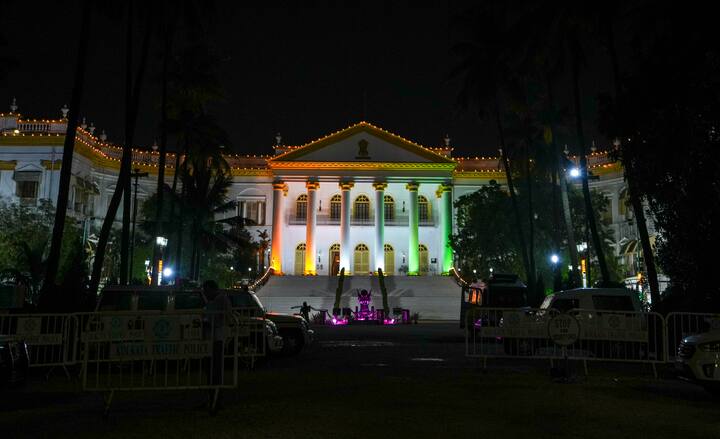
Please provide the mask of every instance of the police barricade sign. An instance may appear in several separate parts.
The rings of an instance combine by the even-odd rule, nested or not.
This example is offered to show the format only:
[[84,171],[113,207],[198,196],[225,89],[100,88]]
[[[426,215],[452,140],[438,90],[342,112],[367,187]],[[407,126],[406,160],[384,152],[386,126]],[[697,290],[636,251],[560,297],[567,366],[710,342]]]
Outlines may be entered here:
[[110,391],[110,402],[113,392],[121,390],[154,390],[215,389],[235,387],[237,383],[238,362],[236,353],[238,336],[232,328],[239,324],[233,314],[196,312],[170,313],[98,313],[87,317],[86,324],[81,327],[81,338],[83,345],[82,385],[85,391]]
[[516,357],[521,356],[528,357],[555,357],[560,355],[559,349],[548,337],[548,322],[559,313],[554,310],[549,310],[525,308],[521,309],[513,308],[478,308],[467,313],[468,321],[466,327],[466,355],[472,357]]
[[238,322],[238,326],[234,330],[238,337],[238,345],[237,354],[243,361],[247,361],[246,365],[251,368],[254,367],[254,362],[257,357],[262,357],[266,355],[265,330],[265,323],[264,318],[256,307],[234,307],[233,312]]
[[663,340],[664,319],[658,313],[647,313],[587,310],[575,309],[564,313],[551,309],[529,309],[477,308],[471,312],[466,331],[466,355],[470,357],[522,357],[560,359],[566,354],[569,358],[587,360],[648,362],[655,363],[664,361]]
[[10,341],[25,342],[28,347],[28,358],[30,367],[57,366],[66,366],[72,363],[69,353],[69,347],[71,340],[69,332],[73,315],[67,314],[17,314],[13,315],[0,315],[0,335],[5,340]]

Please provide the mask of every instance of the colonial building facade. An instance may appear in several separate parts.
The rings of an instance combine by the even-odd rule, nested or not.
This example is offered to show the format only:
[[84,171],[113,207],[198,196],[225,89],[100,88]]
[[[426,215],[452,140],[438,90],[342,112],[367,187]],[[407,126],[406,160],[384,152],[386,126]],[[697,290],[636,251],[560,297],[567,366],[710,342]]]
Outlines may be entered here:
[[[438,147],[424,146],[366,122],[359,123],[300,146],[284,145],[279,135],[270,155],[254,156],[227,154],[226,158],[232,170],[233,184],[229,196],[237,202],[237,215],[252,220],[251,235],[266,229],[271,236],[271,248],[267,260],[277,274],[298,275],[334,275],[344,268],[346,274],[369,274],[381,269],[389,275],[445,275],[453,265],[453,254],[448,242],[454,226],[453,202],[493,180],[503,183],[504,177],[498,157],[453,157],[449,137]],[[60,168],[67,164],[62,155],[67,110],[60,119],[28,119],[19,114],[15,105],[11,112],[0,114],[0,197],[32,206],[45,199],[56,202]],[[115,187],[122,150],[84,122],[78,130],[72,167],[72,182],[68,213],[92,224],[101,220]],[[635,258],[639,249],[631,213],[626,207],[626,191],[621,168],[602,152],[593,152],[588,159],[590,171],[600,178],[591,182],[591,186],[606,193],[611,201],[611,212],[603,220],[612,226],[615,237],[615,256],[623,259],[629,278],[638,271]],[[150,173],[150,178],[139,179],[138,198],[143,200],[155,192],[158,156],[154,147],[133,150],[133,167]],[[166,176],[169,184],[173,179],[175,156],[168,153]]]

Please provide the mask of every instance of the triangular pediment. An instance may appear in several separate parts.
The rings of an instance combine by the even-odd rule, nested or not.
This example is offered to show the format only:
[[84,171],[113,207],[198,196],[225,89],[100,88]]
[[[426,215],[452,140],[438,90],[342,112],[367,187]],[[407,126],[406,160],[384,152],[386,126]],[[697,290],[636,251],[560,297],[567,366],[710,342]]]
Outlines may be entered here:
[[425,147],[375,126],[366,122],[361,122],[342,130],[334,133],[272,158],[269,162],[274,163],[302,162],[367,163],[405,163],[428,164],[455,164],[453,160]]

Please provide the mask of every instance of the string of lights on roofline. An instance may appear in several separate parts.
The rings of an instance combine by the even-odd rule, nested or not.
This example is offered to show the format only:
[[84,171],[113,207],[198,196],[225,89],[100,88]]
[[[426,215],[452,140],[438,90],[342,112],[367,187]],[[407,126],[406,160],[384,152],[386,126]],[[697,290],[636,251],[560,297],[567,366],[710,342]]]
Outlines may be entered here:
[[[288,149],[284,153],[275,155],[269,154],[235,154],[223,153],[227,158],[244,159],[276,160],[296,150],[321,142],[346,131],[363,126],[369,127],[391,137],[439,156],[445,157],[441,152],[455,150],[450,145],[451,138],[446,134],[444,138],[445,147],[427,147],[410,140],[365,121],[364,120],[301,145],[283,145],[280,133],[277,134],[275,148]],[[121,162],[118,158],[112,157],[100,149],[102,147],[122,153],[122,147],[107,141],[107,135],[104,130],[99,136],[95,136],[94,132],[96,128],[92,122],[88,125],[83,117],[81,124],[77,129],[80,134],[76,139],[87,146],[107,160]],[[13,98],[9,113],[0,113],[0,117],[16,117],[17,125],[38,123],[53,124],[66,124],[69,110],[66,104],[61,109],[62,119],[26,119],[18,112],[17,99]],[[64,131],[52,133],[25,132],[17,129],[2,131],[1,136],[6,137],[59,137],[65,135]],[[473,156],[468,157],[451,157],[462,166],[467,162],[473,161],[477,162],[500,161],[500,156]],[[133,155],[144,155],[159,156],[157,141],[149,149],[137,147],[131,148]],[[597,151],[593,141],[589,157],[603,157],[608,155],[608,151]],[[159,165],[143,161],[132,161],[137,165],[157,167]],[[267,169],[265,167],[235,167],[231,169],[254,170]],[[610,163],[588,165],[588,168],[611,167]],[[579,157],[570,155],[566,144],[564,153],[571,160],[576,161]],[[490,168],[481,170],[472,170],[472,172],[496,172]],[[167,152],[168,161],[175,158],[175,153]],[[94,143],[87,142],[83,137],[90,138]],[[166,164],[166,168],[174,168],[173,164]],[[616,139],[614,147],[619,143]]]

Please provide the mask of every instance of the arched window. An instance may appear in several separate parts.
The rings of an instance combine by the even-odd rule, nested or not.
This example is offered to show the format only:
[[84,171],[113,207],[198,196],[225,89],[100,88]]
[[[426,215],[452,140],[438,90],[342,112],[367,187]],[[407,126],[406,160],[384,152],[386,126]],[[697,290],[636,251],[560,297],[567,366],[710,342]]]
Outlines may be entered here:
[[334,276],[338,274],[340,269],[340,248],[341,248],[339,243],[334,243],[329,249],[329,251],[330,275]]
[[418,198],[418,209],[419,221],[421,223],[430,221],[431,216],[430,213],[430,204],[425,196],[420,195]]
[[355,199],[353,213],[353,219],[361,221],[370,219],[370,201],[368,197],[364,195],[360,195]]
[[353,274],[360,275],[369,273],[369,251],[368,247],[364,244],[359,244],[355,247],[354,256]]
[[342,204],[341,201],[342,199],[340,194],[336,194],[331,197],[330,204],[330,220],[340,220],[341,216],[341,208]]
[[420,273],[428,273],[429,269],[428,248],[423,244],[419,244],[419,269]]
[[384,217],[385,221],[393,221],[395,218],[395,206],[394,199],[389,195],[384,195]]
[[307,203],[308,199],[307,194],[301,194],[296,201],[296,220],[307,220]]
[[295,275],[303,275],[305,267],[306,243],[301,243],[297,245],[295,252]]
[[385,268],[384,273],[386,275],[390,275],[394,274],[394,268],[395,264],[394,251],[393,247],[389,244],[384,244],[384,264]]

